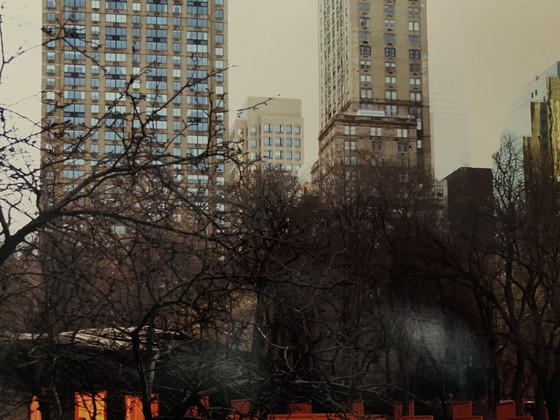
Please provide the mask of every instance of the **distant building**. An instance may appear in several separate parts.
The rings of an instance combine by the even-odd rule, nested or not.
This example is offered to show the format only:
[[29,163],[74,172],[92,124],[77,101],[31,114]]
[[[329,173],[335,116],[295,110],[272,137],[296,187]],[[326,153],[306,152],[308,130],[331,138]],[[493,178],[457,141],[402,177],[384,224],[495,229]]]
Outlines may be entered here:
[[327,173],[335,165],[354,165],[361,161],[377,166],[386,165],[420,167],[432,171],[432,141],[430,132],[426,0],[415,0],[404,2],[377,0],[352,1],[348,0],[323,0],[319,3],[320,109],[319,158],[313,169],[313,176],[317,178]]
[[502,143],[507,140],[511,141],[516,151],[522,155],[525,172],[525,180],[533,176],[543,176],[551,178],[560,179],[560,131],[557,127],[560,123],[560,62],[557,62],[526,85],[513,107],[502,134]]
[[248,97],[243,105],[231,131],[231,138],[233,142],[237,143],[245,161],[250,162],[257,167],[284,171],[297,174],[300,170],[304,161],[304,155],[303,126],[304,122],[301,112],[301,100],[297,99],[257,97]]
[[436,191],[444,197],[444,205],[449,227],[453,235],[479,244],[488,243],[493,239],[493,181],[492,168],[477,168],[463,167],[456,170],[439,183]]

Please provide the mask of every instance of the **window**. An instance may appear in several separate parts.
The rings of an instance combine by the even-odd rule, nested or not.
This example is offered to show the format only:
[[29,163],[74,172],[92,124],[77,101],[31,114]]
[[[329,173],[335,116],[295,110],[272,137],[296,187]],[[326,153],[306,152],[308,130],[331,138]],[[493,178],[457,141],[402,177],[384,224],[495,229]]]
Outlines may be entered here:
[[416,32],[420,30],[420,23],[418,22],[409,21],[408,23],[408,27],[409,31],[414,31]]
[[385,79],[385,84],[388,85],[395,85],[396,83],[396,77],[390,76],[386,76]]
[[294,141],[294,147],[299,148],[301,147],[301,139],[299,138],[295,138]]
[[396,57],[396,49],[394,48],[385,48],[384,51],[385,57]]
[[167,12],[167,0],[148,0],[146,1],[147,5],[147,11],[163,12]]
[[390,30],[391,30],[395,29],[395,20],[384,20],[384,28]]
[[272,125],[270,124],[264,124],[263,127],[263,132],[266,133],[272,133]]
[[380,157],[376,157],[371,159],[371,165],[374,166],[383,166],[383,159]]
[[397,129],[396,132],[396,136],[400,138],[407,138],[408,136],[408,129]]
[[126,0],[107,0],[106,3],[106,9],[122,10],[126,10],[126,6],[127,6]]
[[421,93],[417,92],[411,92],[410,95],[410,99],[411,101],[420,102],[422,99],[422,97]]
[[359,20],[360,26],[365,28],[370,27],[370,20],[369,18],[361,17]]
[[208,53],[208,33],[204,31],[187,31],[187,51],[189,52]]
[[409,35],[408,40],[409,38],[409,44],[412,45],[420,45],[421,41],[421,37],[417,35]]
[[294,154],[294,160],[299,161],[301,160],[301,152],[297,151],[295,151]]
[[410,72],[413,73],[419,73],[421,70],[421,65],[418,63],[410,63]]
[[357,141],[345,141],[344,144],[344,150],[347,151],[351,151],[356,150],[357,147],[356,142]]
[[400,167],[408,167],[409,165],[409,159],[400,159],[399,163],[398,161]]
[[360,98],[365,99],[372,99],[373,97],[373,91],[370,89],[360,89]]
[[272,146],[273,142],[272,143],[272,138],[270,137],[264,137],[263,140],[263,145],[266,146]]
[[167,30],[161,29],[146,29],[146,48],[150,50],[167,50]]
[[[64,6],[69,7],[85,7],[86,3],[86,0],[64,0]],[[55,2],[53,0],[53,6]]]
[[106,31],[105,38],[105,44],[106,48],[126,48],[126,43],[127,37],[126,32],[126,28],[121,27],[117,27],[107,26],[105,30]]
[[421,57],[421,50],[414,49],[410,49],[409,52],[409,58],[414,59],[420,59]]
[[360,55],[365,56],[370,56],[371,54],[371,46],[368,46],[360,45]]
[[274,132],[278,134],[281,133],[283,133],[284,129],[283,125],[279,124],[276,124],[274,127]]
[[384,39],[385,43],[392,44],[394,44],[396,41],[396,35],[391,33],[385,33],[384,35]]
[[126,23],[127,19],[126,20],[127,16],[126,15],[116,14],[106,14],[105,16],[106,22],[111,23]]
[[397,95],[396,91],[386,91],[385,94],[385,99],[390,100],[395,100],[397,99]]
[[369,13],[370,9],[370,4],[368,3],[360,3],[359,5],[359,9],[360,13],[364,14],[365,13]]
[[278,147],[283,147],[284,145],[284,141],[282,137],[277,137],[279,138],[275,138],[275,146]]
[[397,151],[401,153],[407,153],[409,150],[408,144],[406,143],[398,143],[397,146]]
[[65,178],[74,179],[81,178],[85,175],[85,171],[84,170],[66,169],[64,170],[63,171],[63,177]]
[[396,71],[396,63],[392,62],[386,62],[385,65],[386,72],[390,73],[394,73],[392,72]]
[[388,116],[396,116],[398,113],[398,109],[396,105],[386,105],[385,108],[385,114]]
[[387,16],[394,16],[395,12],[395,6],[393,5],[388,5],[384,6],[384,15]]
[[360,82],[363,83],[371,83],[372,79],[371,75],[362,75],[364,74],[360,75]]
[[413,87],[420,87],[421,85],[421,79],[419,78],[410,78],[410,86]]
[[[300,134],[301,132],[301,126],[299,125],[295,125],[294,128],[294,134]],[[297,147],[299,147],[298,145]]]
[[383,129],[379,127],[371,127],[370,130],[370,135],[373,136],[382,136],[383,134]]
[[188,0],[187,3],[187,13],[190,14],[208,14],[208,7],[207,0]]
[[369,70],[371,67],[371,61],[367,60],[361,60],[360,63],[360,68],[363,70]]
[[344,165],[356,165],[357,161],[357,158],[354,156],[345,156],[344,159]]
[[150,25],[167,25],[167,17],[161,16],[146,16],[146,23]]
[[411,17],[419,17],[420,13],[419,8],[414,7],[410,7],[409,9],[408,7],[408,16]]
[[275,156],[274,154],[275,159],[284,159],[284,152],[282,151],[275,151]]
[[381,152],[382,150],[382,143],[380,142],[372,142],[371,146],[371,150],[375,152]]
[[371,39],[371,33],[367,31],[362,31],[359,33],[359,37],[360,41],[365,42],[369,42]]

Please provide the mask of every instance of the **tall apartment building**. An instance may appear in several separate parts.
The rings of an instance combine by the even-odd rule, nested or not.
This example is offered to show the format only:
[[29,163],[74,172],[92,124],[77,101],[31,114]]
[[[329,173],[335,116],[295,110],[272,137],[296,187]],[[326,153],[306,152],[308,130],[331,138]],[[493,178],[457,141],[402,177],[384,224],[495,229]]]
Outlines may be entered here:
[[532,175],[555,177],[558,181],[560,177],[560,132],[559,128],[560,120],[560,73],[560,62],[556,62],[524,87],[522,92],[512,107],[511,112],[506,123],[506,127],[502,133],[502,141],[511,141],[516,150],[522,156],[525,169],[525,178]]
[[[42,111],[45,124],[49,129],[42,139],[43,161],[50,159],[49,155],[69,155],[43,172],[43,186],[52,204],[60,188],[69,188],[94,171],[111,164],[133,146],[142,150],[141,158],[159,160],[203,155],[210,148],[219,147],[225,134],[227,101],[225,94],[227,90],[227,39],[226,0],[43,0],[43,100]],[[211,178],[216,185],[223,183],[223,165],[218,161],[204,162],[202,158],[199,165],[175,165],[175,179],[201,193]],[[215,169],[210,176],[207,168],[211,165]]]
[[245,160],[265,169],[280,170],[296,174],[300,171],[304,161],[303,146],[303,119],[301,111],[301,100],[297,99],[254,97],[248,97],[242,107],[243,111],[239,114],[231,131],[231,139],[240,146]]
[[313,169],[314,176],[328,172],[328,168],[338,164],[352,165],[362,161],[377,165],[418,166],[431,171],[431,144],[429,102],[426,0],[397,1],[393,0],[324,0],[319,3],[320,59],[320,119],[322,128],[319,135],[319,158]]

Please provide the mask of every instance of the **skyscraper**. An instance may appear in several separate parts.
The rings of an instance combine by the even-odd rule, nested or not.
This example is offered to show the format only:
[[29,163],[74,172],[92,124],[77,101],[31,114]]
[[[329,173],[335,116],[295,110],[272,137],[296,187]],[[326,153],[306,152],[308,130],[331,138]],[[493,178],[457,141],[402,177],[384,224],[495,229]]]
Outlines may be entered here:
[[[124,155],[135,149],[134,160],[169,161],[174,158],[180,164],[173,166],[175,180],[202,192],[212,177],[214,184],[223,184],[223,168],[217,153],[208,154],[208,150],[219,147],[225,134],[226,120],[227,63],[226,14],[225,0],[43,0],[43,115],[46,132],[42,139],[43,161],[48,163],[43,174],[43,187],[51,204],[57,199],[57,191],[70,188],[89,174],[124,160]],[[195,165],[182,162],[182,158],[206,156]],[[50,155],[61,157],[55,165]],[[207,168],[211,165],[215,170],[211,176]]]
[[320,59],[320,112],[321,130],[319,136],[319,159],[313,170],[315,177],[327,172],[335,164],[353,165],[359,162],[365,162],[376,165],[416,166],[432,171],[429,101],[426,14],[426,0],[397,1],[393,0],[324,0],[319,3]]
[[515,149],[523,158],[526,182],[528,176],[537,177],[534,182],[540,182],[544,177],[560,179],[560,132],[558,128],[560,117],[558,111],[560,104],[560,63],[559,61],[537,76],[524,87],[522,92],[512,107],[511,112],[506,123],[506,127],[502,133],[502,143],[509,140]]
[[304,160],[303,151],[303,119],[301,115],[301,100],[284,98],[248,97],[242,107],[242,111],[235,122],[232,134],[234,141],[239,143],[246,159],[250,162],[255,162],[255,166],[261,166],[266,169],[281,170],[296,174],[300,171]]

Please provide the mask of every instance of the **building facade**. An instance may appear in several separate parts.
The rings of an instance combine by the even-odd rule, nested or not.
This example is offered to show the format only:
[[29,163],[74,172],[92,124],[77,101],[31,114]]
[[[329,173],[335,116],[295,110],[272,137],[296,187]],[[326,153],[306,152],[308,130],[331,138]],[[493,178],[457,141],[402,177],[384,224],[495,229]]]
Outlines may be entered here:
[[432,171],[429,101],[426,0],[397,1],[393,0],[326,0],[319,3],[320,83],[320,112],[321,130],[319,136],[319,158],[312,171],[315,177],[327,172],[335,164],[352,165],[362,161],[378,166],[387,165],[419,167]]
[[502,134],[502,143],[509,141],[523,160],[525,182],[531,177],[538,184],[545,178],[560,180],[560,62],[557,62],[526,85],[521,94],[513,105],[504,130]]
[[231,131],[231,138],[238,146],[242,154],[244,161],[252,163],[256,167],[267,169],[280,170],[295,174],[300,172],[304,159],[303,134],[304,122],[301,111],[301,100],[297,99],[257,97],[248,97],[244,103]]
[[[80,183],[87,176],[131,157],[132,148],[136,162],[148,161],[161,162],[177,161],[177,165],[169,166],[174,180],[201,196],[208,195],[206,185],[210,182],[219,185],[223,183],[223,165],[214,151],[222,144],[227,125],[227,75],[225,71],[228,65],[226,0],[43,0],[43,19],[42,112],[45,130],[42,140],[44,170],[42,183],[50,206],[56,201],[60,192]],[[201,157],[197,165],[187,162],[188,157]]]

